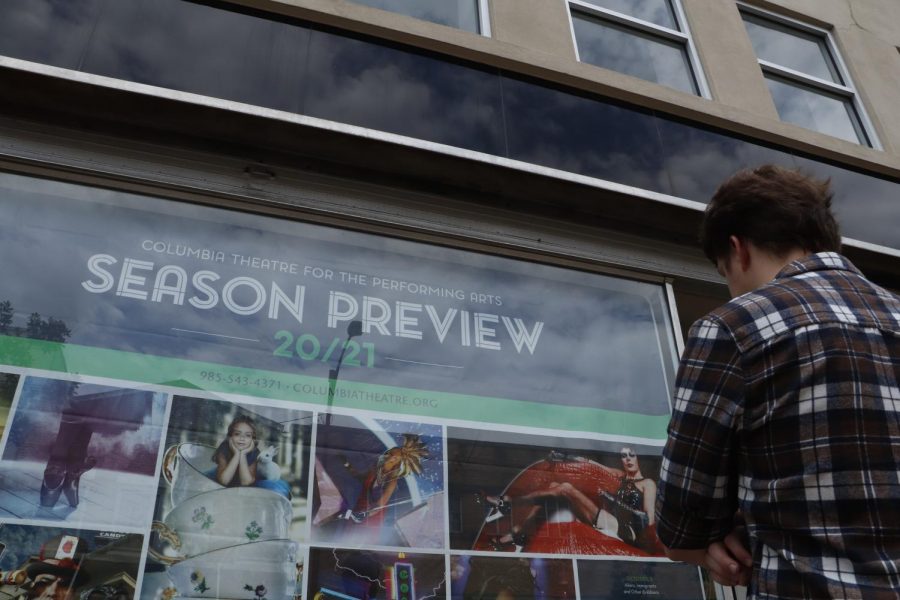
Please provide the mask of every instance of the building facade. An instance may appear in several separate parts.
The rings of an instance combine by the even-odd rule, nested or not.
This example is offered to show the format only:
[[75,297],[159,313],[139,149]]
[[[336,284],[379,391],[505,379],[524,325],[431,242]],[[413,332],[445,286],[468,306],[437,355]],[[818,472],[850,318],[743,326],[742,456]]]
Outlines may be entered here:
[[655,536],[652,502],[682,334],[692,321],[728,297],[724,284],[695,244],[704,204],[724,177],[743,167],[774,162],[832,180],[846,255],[876,282],[900,290],[900,4],[886,0],[6,0],[0,8],[0,239],[5,284],[0,295],[0,544],[1,593],[10,597],[275,598],[623,598],[638,594],[675,598],[724,598],[740,591],[717,588],[699,570],[666,561]]

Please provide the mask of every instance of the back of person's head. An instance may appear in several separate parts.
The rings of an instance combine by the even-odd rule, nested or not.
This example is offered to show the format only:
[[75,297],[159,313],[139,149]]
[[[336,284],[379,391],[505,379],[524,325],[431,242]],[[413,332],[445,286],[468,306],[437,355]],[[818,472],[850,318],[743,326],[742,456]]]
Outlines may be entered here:
[[819,181],[796,171],[772,165],[765,165],[756,168],[739,171],[721,184],[707,207],[701,230],[700,240],[704,253],[713,262],[728,256],[730,252],[729,238],[733,235],[775,256],[784,256],[796,248],[810,253],[828,251],[839,252],[841,247],[839,229],[831,209],[832,194],[829,180]]

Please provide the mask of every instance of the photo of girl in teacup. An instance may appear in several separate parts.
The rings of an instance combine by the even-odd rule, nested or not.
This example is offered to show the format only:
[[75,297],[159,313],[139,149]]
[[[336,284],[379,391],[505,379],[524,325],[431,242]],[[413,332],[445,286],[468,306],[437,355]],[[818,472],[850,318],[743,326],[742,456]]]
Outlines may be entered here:
[[302,559],[297,542],[305,541],[312,413],[306,411],[204,398],[173,397],[155,512],[141,596],[147,600],[167,600],[174,597],[247,599],[252,600],[289,600],[296,595]]
[[258,441],[256,424],[250,416],[240,415],[233,419],[227,430],[227,437],[219,444],[212,458],[216,465],[208,475],[222,485],[227,487],[254,486],[272,490],[290,499],[291,495],[289,484],[282,479],[279,467],[273,460],[277,447],[271,446],[261,449]]

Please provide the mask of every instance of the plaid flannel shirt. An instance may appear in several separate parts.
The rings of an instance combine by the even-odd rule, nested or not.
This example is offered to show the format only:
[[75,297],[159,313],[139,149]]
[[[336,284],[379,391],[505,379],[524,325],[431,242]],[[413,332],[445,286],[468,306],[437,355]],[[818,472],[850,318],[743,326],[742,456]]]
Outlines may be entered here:
[[662,465],[657,503],[659,539],[670,548],[698,549],[722,538],[731,530],[736,509],[743,511],[754,563],[749,592],[753,598],[900,598],[900,309],[900,299],[866,280],[850,262],[837,253],[818,253],[788,264],[768,285],[734,299],[693,324],[676,382],[675,403]]

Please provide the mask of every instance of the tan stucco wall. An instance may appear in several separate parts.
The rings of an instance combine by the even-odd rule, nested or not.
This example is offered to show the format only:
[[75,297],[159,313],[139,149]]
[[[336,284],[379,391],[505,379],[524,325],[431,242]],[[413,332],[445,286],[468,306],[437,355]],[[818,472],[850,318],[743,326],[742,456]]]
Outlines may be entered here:
[[885,151],[873,150],[780,121],[733,0],[683,0],[683,5],[713,98],[709,100],[576,61],[566,0],[490,0],[491,38],[359,5],[347,0],[231,0],[238,3],[284,13],[441,52],[603,94],[700,121],[900,177],[900,66],[900,0],[752,0],[748,3],[831,29]]

